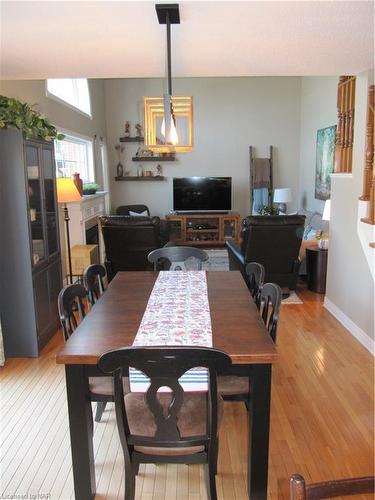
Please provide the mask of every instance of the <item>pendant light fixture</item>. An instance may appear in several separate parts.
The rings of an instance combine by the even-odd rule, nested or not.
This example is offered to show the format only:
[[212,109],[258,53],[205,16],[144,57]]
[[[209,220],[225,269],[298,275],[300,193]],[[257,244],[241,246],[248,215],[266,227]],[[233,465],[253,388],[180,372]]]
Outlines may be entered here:
[[167,92],[161,97],[144,97],[145,124],[145,144],[149,149],[160,153],[169,152],[187,152],[192,150],[192,97],[188,96],[173,96],[172,91],[171,56],[171,24],[180,24],[179,4],[157,4],[156,8],[159,24],[166,24],[166,38],[167,56],[166,60],[167,74]]

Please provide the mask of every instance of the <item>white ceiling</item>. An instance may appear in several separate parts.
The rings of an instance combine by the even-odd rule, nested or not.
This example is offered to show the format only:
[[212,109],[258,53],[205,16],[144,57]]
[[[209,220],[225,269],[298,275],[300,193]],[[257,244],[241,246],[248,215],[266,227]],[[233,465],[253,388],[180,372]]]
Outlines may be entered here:
[[[180,6],[181,24],[172,27],[172,76],[324,75],[355,74],[374,66],[374,1],[267,1],[217,2],[181,1]],[[144,1],[133,2],[123,1],[64,1],[1,1],[1,78],[6,79],[42,79],[48,77],[81,77],[102,78],[125,77],[159,77],[165,75],[165,27],[158,24],[154,2]]]

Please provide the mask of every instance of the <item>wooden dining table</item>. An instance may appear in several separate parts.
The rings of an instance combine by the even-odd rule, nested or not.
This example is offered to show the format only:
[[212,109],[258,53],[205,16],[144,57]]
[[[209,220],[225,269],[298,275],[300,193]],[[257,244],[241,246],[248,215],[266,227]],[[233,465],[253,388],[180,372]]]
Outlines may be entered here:
[[[150,272],[119,272],[112,281],[105,292],[57,355],[57,363],[65,365],[75,498],[81,500],[94,498],[96,489],[93,443],[93,423],[88,376],[100,375],[97,363],[101,355],[110,350],[132,345],[139,327],[158,273]],[[272,364],[278,359],[277,350],[267,331],[240,272],[208,272],[206,274],[211,323],[213,347],[227,353],[232,358],[232,368],[251,380],[252,395],[248,416],[248,495],[250,500],[267,500],[269,431]]]

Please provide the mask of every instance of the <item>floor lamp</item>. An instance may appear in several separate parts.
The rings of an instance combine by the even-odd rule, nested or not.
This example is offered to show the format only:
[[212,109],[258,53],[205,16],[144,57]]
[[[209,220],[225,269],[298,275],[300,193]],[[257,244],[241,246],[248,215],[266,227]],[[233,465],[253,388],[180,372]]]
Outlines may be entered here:
[[56,178],[57,190],[57,198],[59,204],[64,204],[64,219],[66,227],[66,236],[68,257],[69,273],[68,275],[69,279],[69,283],[72,284],[73,280],[72,270],[71,253],[70,243],[69,224],[69,219],[70,221],[68,210],[67,203],[72,202],[81,201],[81,196],[77,189],[75,184],[72,179],[68,178]]

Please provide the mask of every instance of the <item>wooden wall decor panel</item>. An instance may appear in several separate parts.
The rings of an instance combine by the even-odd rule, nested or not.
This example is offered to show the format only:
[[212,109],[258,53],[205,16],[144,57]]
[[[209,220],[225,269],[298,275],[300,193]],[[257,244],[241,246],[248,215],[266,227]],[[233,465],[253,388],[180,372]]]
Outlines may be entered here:
[[337,99],[337,110],[338,122],[336,136],[335,163],[335,173],[350,173],[352,169],[352,157],[354,130],[355,91],[355,76],[341,76],[339,80]]

